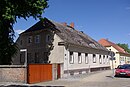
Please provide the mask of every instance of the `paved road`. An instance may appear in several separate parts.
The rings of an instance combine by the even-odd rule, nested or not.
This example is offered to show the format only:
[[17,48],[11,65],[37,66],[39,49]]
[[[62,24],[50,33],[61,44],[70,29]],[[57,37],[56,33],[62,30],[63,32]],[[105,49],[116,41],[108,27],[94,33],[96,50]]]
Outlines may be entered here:
[[110,77],[112,76],[112,71],[108,70],[106,71],[98,72],[96,73],[87,75],[87,74],[76,76],[71,77],[58,80],[54,81],[39,83],[36,85],[50,86],[50,85],[54,86],[58,86],[73,87],[130,87],[130,78],[126,78],[122,77],[124,78],[120,77],[117,78],[113,77],[115,78]]

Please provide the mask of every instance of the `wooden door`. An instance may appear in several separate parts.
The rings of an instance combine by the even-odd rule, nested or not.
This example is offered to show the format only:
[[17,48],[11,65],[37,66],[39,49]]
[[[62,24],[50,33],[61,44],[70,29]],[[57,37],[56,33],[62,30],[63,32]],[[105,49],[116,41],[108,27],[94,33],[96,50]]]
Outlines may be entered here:
[[57,67],[57,79],[61,77],[61,73],[60,64],[58,64]]
[[48,81],[52,80],[52,64],[29,64],[28,69],[28,83],[34,83]]

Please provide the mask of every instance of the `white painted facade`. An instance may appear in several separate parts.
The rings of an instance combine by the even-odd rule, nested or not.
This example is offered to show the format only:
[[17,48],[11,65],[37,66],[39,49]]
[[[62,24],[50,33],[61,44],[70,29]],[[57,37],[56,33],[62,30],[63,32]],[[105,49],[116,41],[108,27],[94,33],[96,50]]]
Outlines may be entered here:
[[70,53],[71,52],[67,51],[68,54],[66,58],[65,59],[65,63],[64,61],[65,65],[64,69],[67,70],[75,69],[84,68],[92,68],[96,67],[109,66],[109,57],[106,56],[106,54],[104,59],[102,54],[102,58],[101,56],[102,61],[100,65],[99,58],[99,54],[96,54],[96,63],[93,62],[93,54],[88,54],[88,63],[85,62],[85,53],[81,53],[82,60],[81,58],[82,62],[80,63],[79,64],[78,57],[78,52],[73,52],[74,58],[73,59],[73,63],[70,63]]
[[[65,51],[65,55],[66,55],[64,59],[64,71],[77,70],[82,69],[80,70],[84,69],[82,72],[82,73],[86,73],[90,72],[90,69],[93,68],[97,68],[106,67],[110,66],[110,59],[109,61],[110,56],[108,55],[101,55],[101,60],[99,57],[100,54],[95,54],[96,55],[95,60],[96,58],[96,62],[94,62],[93,55],[94,54],[89,54],[89,52],[87,57],[88,59],[88,61],[86,61],[86,58],[85,53],[81,53],[81,64],[78,59],[78,53],[80,52],[73,52],[73,59],[72,60],[73,62],[70,61],[70,51],[66,50]],[[76,72],[73,74],[79,74],[80,72]],[[65,73],[69,75],[71,74],[69,72]],[[104,58],[102,57],[105,56]],[[85,70],[86,68],[86,72]],[[64,75],[66,76],[68,75]]]
[[[68,46],[68,50],[64,45],[59,46],[58,43],[59,42],[63,42],[63,41],[59,36],[55,34],[54,37],[54,41],[53,43],[54,47],[49,57],[49,62],[50,60],[52,64],[60,64],[61,68],[60,67],[61,73],[60,71],[61,75],[61,79],[63,77],[65,77],[69,75],[78,74],[91,72],[90,71],[91,68],[97,68],[108,67],[110,66],[109,57],[111,56],[107,55],[103,55],[102,53],[95,54],[94,52],[94,54],[85,52],[78,52],[78,48],[76,53],[76,51],[70,51]],[[57,74],[57,72],[55,69],[55,74]],[[72,59],[69,58],[72,56]],[[80,57],[79,55],[80,53]]]
[[49,56],[49,61],[52,63],[63,63],[64,61],[64,46],[58,46],[58,42],[63,42],[63,40],[61,40],[59,36],[55,34],[54,36],[54,40],[53,43],[54,47],[53,50],[52,50],[50,55]]
[[[59,42],[63,42],[63,41],[59,36],[55,34],[54,37],[54,41],[53,43],[54,47],[49,57],[49,62],[50,60],[52,64],[60,64],[61,76],[61,78],[64,77],[75,74],[87,73],[91,71],[90,70],[93,68],[97,68],[108,67],[110,66],[110,59],[109,61],[110,56],[108,55],[106,55],[102,53],[94,54],[96,53],[92,54],[93,52],[90,53],[86,52],[78,52],[79,49],[77,49],[77,52],[73,51],[70,51],[68,46],[68,50],[64,45],[59,46],[58,43]],[[57,75],[57,66],[56,69],[54,71],[54,75],[58,76]],[[72,59],[69,58],[72,56]],[[80,57],[79,59],[79,55],[80,53]],[[90,48],[89,49],[90,51]],[[82,60],[79,60],[80,59]]]

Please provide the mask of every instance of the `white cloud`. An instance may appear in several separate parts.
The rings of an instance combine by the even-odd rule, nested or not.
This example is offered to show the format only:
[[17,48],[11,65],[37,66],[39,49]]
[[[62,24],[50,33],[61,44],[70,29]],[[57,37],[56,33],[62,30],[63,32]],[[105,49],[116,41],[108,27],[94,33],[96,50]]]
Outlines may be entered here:
[[25,31],[26,30],[24,30],[19,29],[14,31],[18,34],[19,34]]

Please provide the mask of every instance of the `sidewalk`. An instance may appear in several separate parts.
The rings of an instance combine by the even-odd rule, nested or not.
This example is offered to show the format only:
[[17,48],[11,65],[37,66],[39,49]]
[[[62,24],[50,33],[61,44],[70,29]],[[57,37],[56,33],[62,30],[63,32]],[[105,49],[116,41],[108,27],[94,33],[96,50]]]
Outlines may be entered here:
[[[102,72],[106,72],[106,71],[111,72],[111,70],[106,70],[106,71],[97,71],[97,72],[86,73],[86,74],[78,74],[79,75],[69,76],[69,77],[61,78],[62,79],[54,80],[55,81],[41,82],[41,83],[36,83],[36,85],[38,85],[41,86],[42,85],[42,86],[65,86],[65,87],[70,87],[70,86],[73,86],[74,87],[75,86],[76,87],[76,83],[78,85],[79,83],[84,83],[86,79],[87,80],[87,78],[90,78],[88,80],[91,78],[91,75],[97,74]],[[112,75],[110,72],[109,76]],[[35,85],[35,84],[34,84]]]
[[[94,78],[91,78],[91,75],[99,74],[103,72],[108,72],[108,73],[109,75],[107,76],[113,75],[110,73],[109,72],[112,72],[109,70],[105,71],[100,71],[83,74],[80,74],[76,75],[63,78],[56,80],[51,81],[43,82],[32,84],[28,84],[18,83],[4,82],[0,82],[0,87],[3,87],[1,86],[5,87],[4,86],[9,87],[9,85],[21,85],[21,86],[22,87],[69,87],[73,85],[73,87],[75,86],[76,87],[76,85],[84,83],[86,81],[92,80]],[[19,86],[15,86],[18,87],[21,87]],[[16,87],[14,86],[12,86],[12,87]]]
[[20,85],[23,86],[21,85],[25,86],[29,86],[29,84],[20,83],[10,82],[0,82],[0,87],[5,87],[6,85],[6,87],[10,85]]

